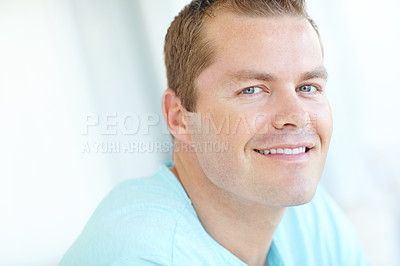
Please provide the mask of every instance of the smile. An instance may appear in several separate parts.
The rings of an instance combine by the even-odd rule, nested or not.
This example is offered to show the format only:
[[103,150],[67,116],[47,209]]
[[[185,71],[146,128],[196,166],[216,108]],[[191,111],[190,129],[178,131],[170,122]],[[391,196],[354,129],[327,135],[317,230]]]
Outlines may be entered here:
[[310,149],[306,147],[299,147],[297,148],[292,149],[288,148],[281,148],[273,149],[259,150],[255,149],[255,151],[261,154],[267,155],[270,154],[300,154],[305,153]]

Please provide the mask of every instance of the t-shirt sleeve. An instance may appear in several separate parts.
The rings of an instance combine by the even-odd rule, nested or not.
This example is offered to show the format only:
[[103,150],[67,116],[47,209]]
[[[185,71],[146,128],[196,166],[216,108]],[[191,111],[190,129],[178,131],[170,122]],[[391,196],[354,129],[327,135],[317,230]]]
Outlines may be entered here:
[[154,192],[156,188],[148,186],[136,186],[136,182],[123,184],[112,191],[99,205],[77,240],[73,244],[61,260],[60,266],[94,265],[98,266],[103,265],[171,265],[172,257],[172,247],[179,211],[165,203],[169,198],[162,198],[156,201]]
[[123,214],[112,214],[97,221],[93,221],[87,226],[79,237],[65,255],[59,266],[94,265],[170,265],[174,226],[174,221],[169,221],[167,216],[160,212],[154,211],[150,213],[148,207],[146,211],[134,210],[136,211]]

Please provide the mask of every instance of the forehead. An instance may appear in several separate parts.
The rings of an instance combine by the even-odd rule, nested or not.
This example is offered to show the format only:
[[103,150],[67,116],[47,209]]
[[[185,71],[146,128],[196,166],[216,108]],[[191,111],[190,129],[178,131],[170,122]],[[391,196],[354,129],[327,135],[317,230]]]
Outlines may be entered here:
[[308,68],[312,68],[318,65],[322,65],[323,60],[321,48],[318,35],[306,18],[288,15],[282,16],[256,17],[241,16],[226,12],[207,19],[204,35],[214,48],[214,63],[224,63],[231,68],[239,67],[254,68],[264,68],[261,70],[271,72],[272,70],[287,69],[287,67]]
[[236,40],[239,36],[244,38],[247,37],[261,36],[265,39],[276,40],[287,38],[296,33],[298,37],[309,37],[312,35],[315,39],[319,38],[316,32],[313,28],[308,20],[304,17],[293,15],[282,15],[260,16],[251,16],[239,15],[229,12],[218,12],[216,15],[206,18],[204,34],[210,41],[214,41],[221,45],[221,41],[225,44],[231,40]]

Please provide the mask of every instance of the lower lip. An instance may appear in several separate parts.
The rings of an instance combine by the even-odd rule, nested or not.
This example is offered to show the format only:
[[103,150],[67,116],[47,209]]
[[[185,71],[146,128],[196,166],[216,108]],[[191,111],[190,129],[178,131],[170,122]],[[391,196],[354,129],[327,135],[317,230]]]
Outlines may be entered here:
[[272,159],[278,160],[297,161],[304,161],[308,159],[309,159],[311,150],[308,150],[307,152],[296,154],[267,154],[267,155],[259,153],[260,152],[254,151],[261,156],[263,156]]

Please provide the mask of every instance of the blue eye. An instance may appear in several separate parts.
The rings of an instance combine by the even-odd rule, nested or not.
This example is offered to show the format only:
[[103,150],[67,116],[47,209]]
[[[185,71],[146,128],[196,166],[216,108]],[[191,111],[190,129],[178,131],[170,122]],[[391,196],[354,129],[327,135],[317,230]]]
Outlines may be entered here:
[[259,87],[248,87],[250,88],[243,89],[242,92],[244,94],[253,94],[261,92],[263,90]]
[[315,92],[318,90],[315,86],[311,85],[304,85],[302,86],[301,86],[297,89],[301,92],[308,92],[306,93]]

